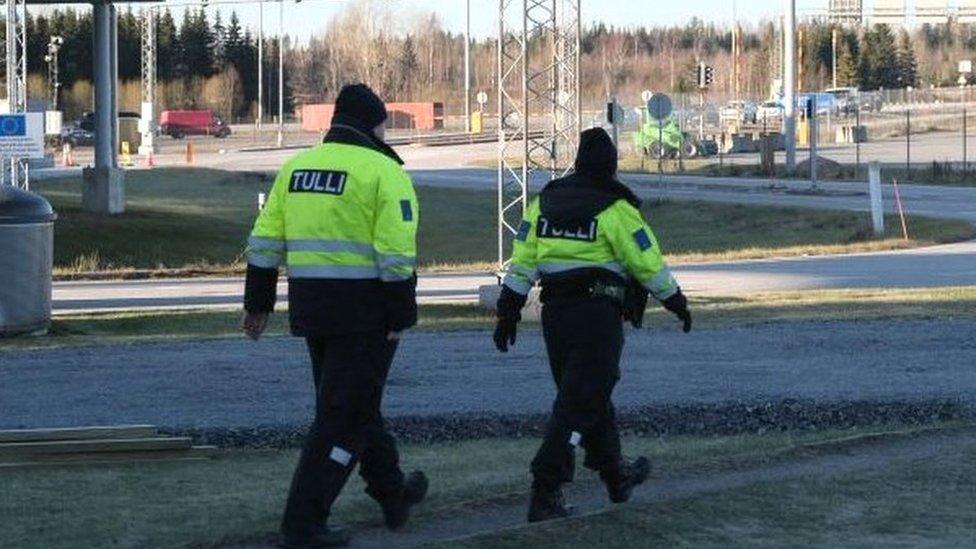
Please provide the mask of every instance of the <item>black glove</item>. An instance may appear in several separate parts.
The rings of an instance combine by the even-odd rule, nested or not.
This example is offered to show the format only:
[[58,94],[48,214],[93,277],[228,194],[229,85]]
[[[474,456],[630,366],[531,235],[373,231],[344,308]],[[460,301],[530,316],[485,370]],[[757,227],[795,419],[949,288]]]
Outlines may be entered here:
[[498,318],[493,338],[497,349],[501,352],[507,352],[509,345],[514,345],[516,341],[517,331],[517,326],[518,322],[510,318]]
[[629,321],[634,328],[641,329],[649,295],[647,289],[639,282],[636,279],[630,278],[626,288],[625,299],[623,305],[623,317],[625,321]]
[[686,298],[679,288],[676,293],[662,302],[662,305],[669,311],[676,315],[683,323],[683,332],[686,333],[690,332],[692,327],[692,319]]
[[494,342],[499,351],[507,353],[509,345],[514,345],[517,333],[517,325],[521,318],[521,310],[526,301],[526,296],[521,295],[504,285],[497,303],[497,322],[494,334]]

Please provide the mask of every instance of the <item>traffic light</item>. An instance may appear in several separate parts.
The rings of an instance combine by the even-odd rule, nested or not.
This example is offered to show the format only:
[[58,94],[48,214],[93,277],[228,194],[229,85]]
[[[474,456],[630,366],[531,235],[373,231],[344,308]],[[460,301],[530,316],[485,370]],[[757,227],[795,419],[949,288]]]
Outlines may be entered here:
[[708,88],[713,83],[714,75],[713,67],[707,65],[703,62],[698,63],[697,78],[697,83],[699,88],[702,89]]

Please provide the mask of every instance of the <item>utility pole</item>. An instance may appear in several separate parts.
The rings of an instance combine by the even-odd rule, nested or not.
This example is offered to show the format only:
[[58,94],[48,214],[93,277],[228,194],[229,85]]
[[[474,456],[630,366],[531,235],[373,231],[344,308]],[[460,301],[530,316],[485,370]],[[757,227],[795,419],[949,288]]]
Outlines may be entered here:
[[741,99],[740,78],[739,68],[740,59],[741,39],[737,16],[737,2],[733,0],[733,17],[732,40],[732,67],[733,91],[736,99]]
[[279,17],[278,62],[279,68],[278,81],[278,120],[277,145],[279,148],[283,146],[283,136],[284,122],[283,118],[284,110],[284,87],[283,83],[284,73],[284,0],[279,0]]
[[259,4],[259,25],[258,48],[258,62],[257,73],[258,91],[257,96],[258,100],[257,113],[257,128],[261,129],[263,122],[263,93],[264,85],[263,68],[264,62],[263,47],[264,37],[263,14],[263,0]]
[[796,102],[795,77],[796,79],[795,67],[796,55],[795,51],[796,35],[796,0],[784,0],[784,69],[783,73],[784,89],[784,124],[786,159],[786,174],[791,175],[795,172],[796,156],[796,115],[795,110]]
[[471,76],[470,47],[471,41],[470,30],[471,0],[466,0],[465,46],[464,47],[464,54],[465,84],[464,89],[465,99],[464,103],[465,107],[465,132],[471,133]]
[[837,66],[838,58],[837,54],[838,40],[838,30],[835,26],[832,30],[832,87],[836,89],[838,85],[837,74]]

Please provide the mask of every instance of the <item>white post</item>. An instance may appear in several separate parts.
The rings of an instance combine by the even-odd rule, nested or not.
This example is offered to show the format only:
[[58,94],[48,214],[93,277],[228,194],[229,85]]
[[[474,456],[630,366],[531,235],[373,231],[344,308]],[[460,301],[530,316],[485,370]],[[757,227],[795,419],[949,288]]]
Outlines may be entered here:
[[869,162],[869,187],[873,230],[875,237],[884,237],[884,215],[882,191],[881,180],[881,172],[880,163],[876,161]]
[[784,100],[784,112],[783,123],[786,153],[786,174],[791,175],[795,172],[796,158],[796,115],[795,111],[796,101],[795,90],[796,32],[796,0],[785,0],[784,41],[784,68],[783,72]]
[[812,187],[816,189],[818,182],[818,140],[819,136],[818,101],[817,94],[813,93],[810,97],[809,107],[810,111],[808,120],[809,124],[809,131],[810,175]]

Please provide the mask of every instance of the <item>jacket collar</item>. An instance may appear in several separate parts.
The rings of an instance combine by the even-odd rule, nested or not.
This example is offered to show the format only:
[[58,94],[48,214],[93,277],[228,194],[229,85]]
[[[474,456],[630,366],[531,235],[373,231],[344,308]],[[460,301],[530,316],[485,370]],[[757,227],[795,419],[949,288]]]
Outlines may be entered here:
[[350,125],[339,123],[333,123],[323,140],[323,143],[337,143],[363,147],[373,150],[390,158],[400,165],[404,164],[402,158],[387,144],[370,133],[361,130]]

